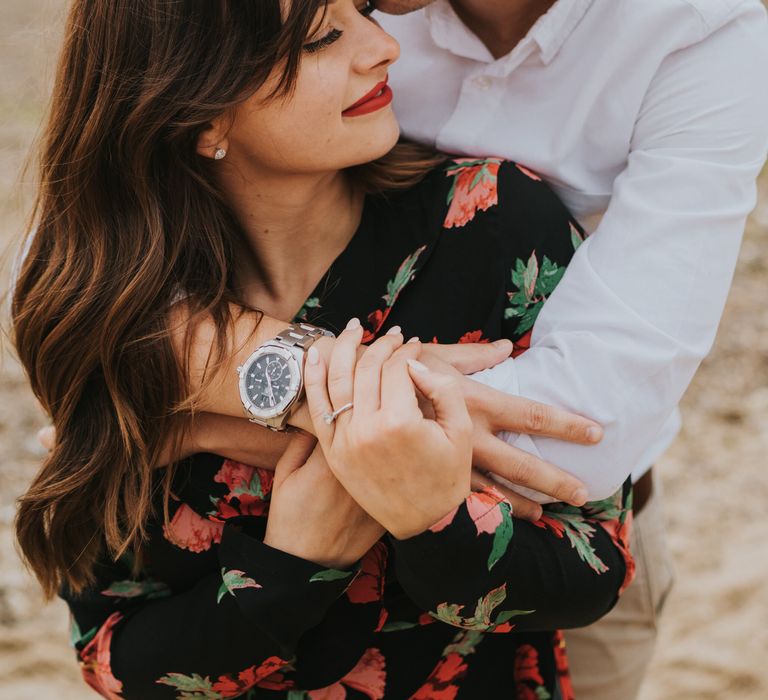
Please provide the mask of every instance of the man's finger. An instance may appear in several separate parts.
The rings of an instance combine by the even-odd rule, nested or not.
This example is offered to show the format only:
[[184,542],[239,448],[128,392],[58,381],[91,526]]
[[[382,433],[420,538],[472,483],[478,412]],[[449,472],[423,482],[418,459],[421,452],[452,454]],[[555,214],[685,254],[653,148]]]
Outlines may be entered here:
[[514,517],[532,521],[536,521],[540,519],[543,513],[541,505],[527,498],[500,484],[483,474],[475,468],[472,473],[471,482],[472,490],[477,491],[490,487],[500,491],[511,504]]
[[306,433],[296,433],[287,447],[285,451],[277,463],[274,476],[273,489],[277,490],[291,474],[304,465],[315,447],[316,441],[314,437]]
[[467,380],[463,385],[466,401],[470,409],[482,412],[487,418],[490,429],[494,432],[506,431],[525,434],[551,437],[573,443],[589,445],[598,443],[603,438],[603,431],[600,425],[593,421],[565,410],[517,396],[507,394],[475,381]]
[[494,343],[462,343],[449,345],[433,344],[424,344],[423,350],[424,356],[432,356],[451,365],[463,374],[469,374],[493,367],[509,357],[513,348],[513,343],[508,340],[501,340]]
[[584,484],[573,476],[553,465],[524,451],[507,444],[502,440],[489,433],[475,432],[473,461],[476,465],[517,485],[526,487],[552,497],[556,500],[580,507],[587,501],[588,493]]

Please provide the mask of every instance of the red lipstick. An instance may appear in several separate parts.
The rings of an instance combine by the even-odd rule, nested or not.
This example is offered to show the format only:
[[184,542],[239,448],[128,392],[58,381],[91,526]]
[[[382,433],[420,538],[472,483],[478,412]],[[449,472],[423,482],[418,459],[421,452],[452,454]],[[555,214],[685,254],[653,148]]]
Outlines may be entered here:
[[365,115],[379,110],[385,107],[391,103],[393,98],[393,94],[387,83],[386,79],[378,84],[368,93],[355,103],[342,112],[342,117],[353,117]]

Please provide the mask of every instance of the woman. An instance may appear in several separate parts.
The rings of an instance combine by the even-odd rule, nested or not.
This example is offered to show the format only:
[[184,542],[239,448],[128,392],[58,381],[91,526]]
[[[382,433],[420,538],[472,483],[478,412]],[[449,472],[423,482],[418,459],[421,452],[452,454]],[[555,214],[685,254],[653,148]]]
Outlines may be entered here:
[[[542,182],[520,167],[494,160],[443,162],[395,145],[399,131],[388,105],[387,68],[397,57],[398,45],[367,18],[372,6],[351,0],[241,3],[156,0],[130,3],[78,0],[73,5],[45,146],[37,228],[18,278],[13,304],[16,344],[36,393],[52,416],[58,439],[43,469],[21,501],[16,529],[23,552],[49,596],[58,591],[73,611],[73,640],[86,682],[107,698],[479,698],[503,691],[520,698],[570,695],[559,627],[587,624],[609,610],[632,571],[626,554],[629,486],[611,499],[579,508],[556,504],[535,524],[513,519],[509,503],[493,487],[471,493],[471,422],[462,398],[450,378],[423,368],[421,342],[403,343],[402,330],[430,341],[519,339],[570,259],[579,230]],[[293,437],[274,472],[204,453],[161,470],[166,435],[182,435],[195,410],[234,416],[241,412],[232,371],[251,353],[270,322],[267,317],[303,319],[341,333],[337,341],[319,340],[309,349],[305,371],[307,402],[290,419],[319,438]]]

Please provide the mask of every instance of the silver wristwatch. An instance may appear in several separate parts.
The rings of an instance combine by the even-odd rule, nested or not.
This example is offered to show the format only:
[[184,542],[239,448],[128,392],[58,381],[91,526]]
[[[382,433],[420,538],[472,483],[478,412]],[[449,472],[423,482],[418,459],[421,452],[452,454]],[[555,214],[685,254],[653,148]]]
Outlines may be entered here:
[[304,355],[318,337],[336,337],[330,331],[305,323],[296,323],[289,326],[273,339],[259,346],[237,370],[239,377],[239,394],[250,421],[275,430],[286,430],[287,421],[303,390]]

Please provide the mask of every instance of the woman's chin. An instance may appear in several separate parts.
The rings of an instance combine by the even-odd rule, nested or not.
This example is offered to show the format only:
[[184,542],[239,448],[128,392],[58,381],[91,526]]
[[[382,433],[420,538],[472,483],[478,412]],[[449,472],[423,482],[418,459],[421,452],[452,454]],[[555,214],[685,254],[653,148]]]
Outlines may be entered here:
[[357,166],[374,161],[384,156],[391,151],[398,141],[400,137],[400,129],[399,124],[392,114],[392,118],[388,124],[377,125],[376,129],[368,132],[365,137],[359,140],[359,146],[354,149],[354,162],[350,162],[347,167]]

